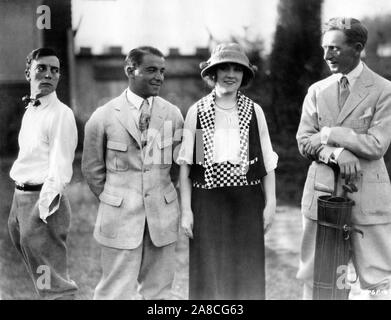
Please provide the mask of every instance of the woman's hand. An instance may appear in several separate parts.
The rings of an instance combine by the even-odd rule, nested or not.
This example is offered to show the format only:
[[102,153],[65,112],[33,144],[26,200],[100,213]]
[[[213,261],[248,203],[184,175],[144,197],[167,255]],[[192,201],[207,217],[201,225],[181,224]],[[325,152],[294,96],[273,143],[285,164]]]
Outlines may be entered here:
[[193,237],[193,213],[191,209],[187,209],[182,211],[181,223],[181,227],[182,227],[186,236],[192,239]]
[[266,203],[263,213],[264,230],[264,234],[266,234],[269,230],[271,227],[274,217],[276,210],[276,206],[275,202],[273,203]]

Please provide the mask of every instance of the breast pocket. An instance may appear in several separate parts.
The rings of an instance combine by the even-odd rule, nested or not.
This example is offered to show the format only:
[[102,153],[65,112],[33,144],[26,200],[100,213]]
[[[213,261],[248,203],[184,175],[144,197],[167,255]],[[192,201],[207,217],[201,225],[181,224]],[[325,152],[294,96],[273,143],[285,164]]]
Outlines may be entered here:
[[348,127],[354,130],[355,132],[360,133],[367,133],[368,130],[370,125],[371,119],[370,117],[366,117],[366,118],[350,120],[351,121],[346,121],[343,125],[344,127]]
[[331,127],[333,122],[332,118],[322,115],[321,114],[318,118],[319,128],[320,129],[326,126],[327,127]]
[[113,171],[124,171],[128,170],[129,166],[129,163],[127,157],[127,153],[128,147],[126,143],[120,142],[110,141],[110,139],[107,143],[106,164],[107,168]]

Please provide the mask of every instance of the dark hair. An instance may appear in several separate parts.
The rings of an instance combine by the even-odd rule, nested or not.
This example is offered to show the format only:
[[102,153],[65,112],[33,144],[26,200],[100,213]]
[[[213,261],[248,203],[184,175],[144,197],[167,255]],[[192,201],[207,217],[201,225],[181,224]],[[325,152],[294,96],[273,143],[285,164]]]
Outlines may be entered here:
[[368,31],[366,27],[358,20],[354,18],[337,17],[331,19],[324,24],[323,30],[323,34],[328,31],[336,30],[340,30],[344,33],[346,37],[346,41],[349,45],[353,45],[356,43],[361,43],[364,49],[366,44],[368,36]]
[[248,86],[251,81],[253,77],[253,75],[250,70],[249,70],[245,67],[239,64],[231,62],[225,62],[227,63],[223,63],[217,64],[206,71],[205,75],[203,78],[204,82],[205,81],[209,87],[213,88],[215,85],[217,81],[217,70],[225,64],[236,64],[234,65],[240,66],[243,71],[243,75],[242,82],[240,88]]
[[45,47],[41,47],[43,48],[39,48],[35,49],[28,54],[26,58],[26,65],[25,69],[26,73],[30,68],[33,60],[37,60],[38,59],[45,56],[56,56],[58,59],[56,52],[51,48]]
[[148,54],[150,54],[164,58],[164,57],[163,53],[159,50],[153,47],[149,46],[142,46],[131,50],[128,54],[125,59],[125,67],[128,66],[136,67],[140,65],[142,62],[143,57]]

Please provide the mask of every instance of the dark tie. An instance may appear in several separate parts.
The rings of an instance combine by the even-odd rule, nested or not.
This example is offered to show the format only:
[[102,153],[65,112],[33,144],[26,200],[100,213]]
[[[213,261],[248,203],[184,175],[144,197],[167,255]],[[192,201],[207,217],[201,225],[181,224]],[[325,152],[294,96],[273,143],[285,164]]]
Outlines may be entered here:
[[144,148],[147,142],[147,132],[149,125],[151,114],[151,109],[147,99],[145,99],[142,104],[140,111],[139,125],[139,129],[141,133],[141,137],[142,147]]
[[30,97],[29,95],[26,95],[22,97],[22,101],[23,101],[25,107],[27,107],[31,102],[32,104],[32,106],[36,107],[40,105],[42,103],[38,100],[40,99],[35,99]]
[[338,102],[340,111],[342,109],[350,93],[349,88],[349,84],[348,80],[346,76],[342,76],[339,83],[339,102]]

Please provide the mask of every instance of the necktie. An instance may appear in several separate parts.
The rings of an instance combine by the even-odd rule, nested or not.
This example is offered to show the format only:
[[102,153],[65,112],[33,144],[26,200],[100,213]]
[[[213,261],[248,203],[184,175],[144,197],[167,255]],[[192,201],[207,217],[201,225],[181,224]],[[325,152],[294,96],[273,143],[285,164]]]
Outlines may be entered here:
[[144,148],[147,142],[147,132],[149,125],[151,114],[151,109],[147,99],[145,99],[142,104],[141,108],[140,109],[139,125],[139,129],[141,133],[141,137],[142,147]]
[[29,95],[26,95],[22,97],[22,101],[23,101],[25,107],[29,106],[27,105],[31,103],[32,103],[33,106],[36,107],[40,105],[42,103],[38,100],[40,99],[35,99],[30,97]]
[[343,76],[341,77],[339,84],[339,109],[341,110],[343,107],[350,93],[349,88],[349,83],[347,77]]

